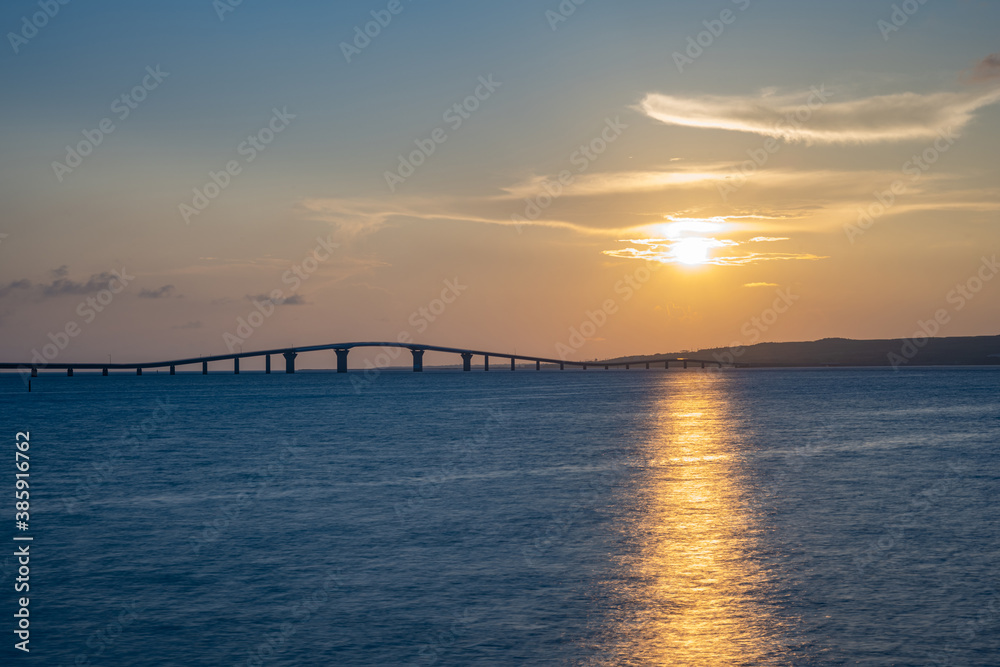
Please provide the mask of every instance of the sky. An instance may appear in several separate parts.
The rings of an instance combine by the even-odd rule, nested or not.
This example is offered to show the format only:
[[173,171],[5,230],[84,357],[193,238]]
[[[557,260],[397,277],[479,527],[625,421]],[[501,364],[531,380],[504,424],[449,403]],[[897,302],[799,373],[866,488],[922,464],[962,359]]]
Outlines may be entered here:
[[[1000,154],[1000,2],[962,0],[805,2],[756,0],[656,2],[650,0],[348,1],[177,0],[165,2],[14,0],[0,7],[0,85],[0,360],[26,361],[49,344],[49,361],[142,361],[349,341],[397,340],[580,360],[826,337],[901,338],[924,332],[951,336],[1000,334],[996,253],[1000,240],[996,155]],[[333,352],[303,357],[302,366],[329,367]]]

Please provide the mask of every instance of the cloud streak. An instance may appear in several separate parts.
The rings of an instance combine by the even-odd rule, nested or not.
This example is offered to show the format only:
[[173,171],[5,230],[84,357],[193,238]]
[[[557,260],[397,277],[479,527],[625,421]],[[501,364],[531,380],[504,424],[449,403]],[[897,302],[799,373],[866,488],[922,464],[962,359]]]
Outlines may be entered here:
[[[666,263],[691,263],[686,261],[683,254],[677,251],[692,242],[690,237],[686,239],[665,239],[659,238],[626,240],[632,247],[602,251],[605,255],[626,259],[633,259]],[[803,253],[759,252],[751,251],[740,254],[724,254],[705,258],[694,263],[705,265],[728,266],[738,266],[770,261],[813,260],[827,259],[829,257]],[[716,248],[735,248],[749,243],[778,241],[786,239],[758,238],[743,243],[728,239],[698,238],[696,241],[707,249]]]
[[750,133],[796,142],[816,144],[865,144],[934,138],[943,130],[959,131],[973,119],[977,110],[1000,101],[1000,86],[983,91],[889,94],[843,101],[812,102],[808,96],[772,95],[746,96],[676,96],[653,93],[645,96],[638,108],[649,117],[669,125]]

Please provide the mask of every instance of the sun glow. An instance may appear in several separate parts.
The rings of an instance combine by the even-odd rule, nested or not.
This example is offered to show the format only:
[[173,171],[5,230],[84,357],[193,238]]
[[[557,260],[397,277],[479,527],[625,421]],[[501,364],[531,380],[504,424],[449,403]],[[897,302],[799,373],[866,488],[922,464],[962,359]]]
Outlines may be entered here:
[[675,242],[671,245],[670,252],[678,262],[689,265],[696,265],[706,263],[709,259],[708,255],[710,247],[713,245],[711,239],[691,237],[679,240]]
[[[723,217],[703,218],[678,218],[668,217],[669,222],[649,225],[636,229],[640,234],[635,238],[618,241],[632,246],[603,252],[614,257],[697,266],[703,265],[726,266],[736,266],[776,260],[819,260],[827,257],[804,253],[770,252],[755,250],[758,244],[785,242],[791,238],[774,236],[757,236],[741,241],[723,237],[732,234],[744,234],[752,230],[736,226]],[[735,250],[741,246],[747,246],[741,250]]]

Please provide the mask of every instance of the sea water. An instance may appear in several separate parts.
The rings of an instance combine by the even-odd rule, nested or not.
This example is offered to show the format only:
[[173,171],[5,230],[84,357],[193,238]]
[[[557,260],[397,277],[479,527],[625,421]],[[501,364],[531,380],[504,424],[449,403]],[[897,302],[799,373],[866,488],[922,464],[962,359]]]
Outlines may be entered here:
[[[936,369],[699,370],[384,372],[366,379],[329,373],[111,376],[40,374],[29,393],[19,375],[0,375],[0,417],[8,462],[4,538],[11,545],[0,559],[4,647],[5,665],[1000,665],[1000,454],[1000,370]],[[15,433],[30,431],[30,528],[20,534],[14,523]],[[19,568],[11,537],[30,534],[30,593],[13,591]],[[30,655],[14,650],[17,598],[30,595]]]

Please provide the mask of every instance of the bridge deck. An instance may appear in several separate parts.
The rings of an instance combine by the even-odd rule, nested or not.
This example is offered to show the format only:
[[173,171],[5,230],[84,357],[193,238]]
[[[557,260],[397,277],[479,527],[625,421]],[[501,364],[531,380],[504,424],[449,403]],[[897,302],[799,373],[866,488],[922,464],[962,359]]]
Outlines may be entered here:
[[11,370],[49,369],[58,370],[126,370],[157,369],[260,357],[334,350],[350,350],[356,348],[377,347],[407,349],[413,352],[440,352],[489,358],[509,359],[513,362],[523,361],[574,367],[604,366],[617,367],[644,364],[682,362],[723,366],[720,361],[677,357],[667,357],[638,361],[574,361],[526,355],[411,343],[373,342],[352,342],[300,347],[279,348],[259,351],[234,353],[202,357],[153,362],[127,363],[79,363],[39,361],[23,363],[0,362],[0,369]]

